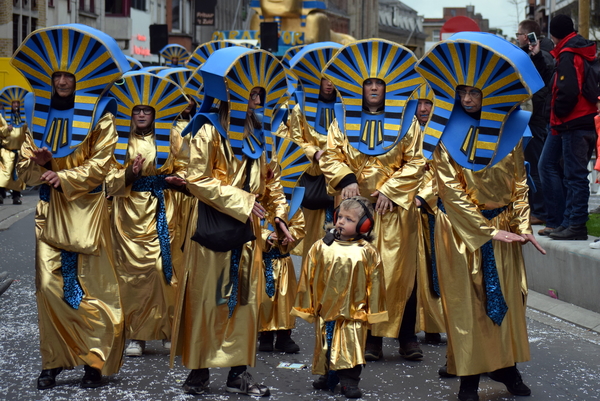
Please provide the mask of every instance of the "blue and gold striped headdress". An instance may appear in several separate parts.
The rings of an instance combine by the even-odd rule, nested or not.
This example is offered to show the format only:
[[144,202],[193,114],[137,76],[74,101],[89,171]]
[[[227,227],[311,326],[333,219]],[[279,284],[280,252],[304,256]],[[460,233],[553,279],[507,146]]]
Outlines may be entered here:
[[[184,47],[180,45],[176,44],[169,44],[162,48],[159,53],[161,56],[165,58],[165,65],[168,67],[177,67],[184,66],[190,56],[190,52]],[[177,63],[173,63],[173,59],[177,59]]]
[[220,133],[228,139],[236,156],[241,159],[242,154],[255,159],[261,156],[265,143],[263,132],[255,129],[253,134],[244,139],[244,129],[250,93],[254,87],[261,87],[266,91],[261,103],[263,114],[262,121],[263,131],[268,133],[277,129],[286,111],[282,106],[287,100],[287,85],[284,69],[280,62],[271,54],[263,50],[252,50],[240,47],[229,47],[214,52],[200,69],[205,86],[205,96],[200,112],[209,112],[215,98],[229,103],[229,127],[222,127],[216,126]]
[[197,93],[194,88],[187,85],[187,84],[191,77],[193,72],[189,69],[184,67],[178,67],[176,68],[171,68],[159,71],[156,75],[169,79],[173,81],[183,89],[184,93],[195,100],[199,104],[201,103],[201,99],[199,98]]
[[[321,42],[305,46],[294,56],[290,63],[290,68],[299,81],[299,86],[296,93],[297,102],[300,104],[309,125],[322,135],[327,135],[327,131],[334,117],[333,107],[328,109],[319,106],[319,97],[322,75],[322,71],[338,50],[343,45],[333,42]],[[361,99],[362,97],[362,86],[361,88]]]
[[298,45],[287,49],[282,58],[281,61],[285,71],[288,85],[288,95],[290,96],[289,103],[289,108],[292,109],[297,102],[296,101],[295,93],[298,88],[298,79],[296,75],[291,71],[290,67],[290,63],[292,59],[305,45]]
[[129,63],[131,68],[131,71],[135,71],[140,70],[144,68],[141,62],[138,60],[130,56],[125,56]]
[[[464,32],[453,35],[449,40],[439,43],[431,49],[415,68],[428,82],[435,94],[435,104],[430,121],[425,130],[423,154],[429,159],[441,139],[452,156],[461,166],[477,171],[494,164],[506,156],[516,145],[526,129],[530,113],[517,109],[518,105],[528,99],[534,93],[543,87],[543,83],[528,55],[516,46],[493,34],[474,32]],[[474,119],[465,112],[455,91],[459,85],[476,87],[482,91],[482,101],[481,116],[479,120]]]
[[155,112],[154,131],[157,150],[156,164],[159,168],[165,164],[169,156],[170,142],[170,131],[175,119],[188,105],[188,101],[182,89],[174,81],[152,74],[137,71],[124,74],[122,80],[115,84],[109,91],[109,95],[117,100],[118,108],[116,119],[119,138],[115,151],[115,159],[124,164],[126,160],[128,142],[132,129],[131,114],[134,107],[140,105],[153,107]]
[[[33,89],[36,104],[26,114],[34,141],[38,147],[48,146],[54,157],[63,157],[72,153],[75,147],[82,142],[93,127],[94,122],[105,112],[100,98],[107,87],[125,72],[130,70],[129,63],[114,39],[102,32],[88,26],[79,24],[68,24],[39,29],[29,35],[14,54],[10,63],[23,73]],[[51,109],[51,99],[53,91],[52,75],[56,72],[67,72],[75,75],[74,109],[62,111]]]
[[[3,116],[9,125],[19,128],[25,123],[24,115],[25,107],[25,96],[30,92],[23,88],[16,86],[7,86],[0,93],[0,105],[1,107],[0,112]],[[12,111],[12,101],[20,101],[19,115],[14,115]]]
[[[323,77],[333,82],[342,101],[344,111],[336,112],[336,117],[341,129],[345,131],[350,144],[364,154],[377,156],[388,152],[401,140],[412,124],[417,102],[407,104],[410,96],[422,81],[414,67],[417,60],[411,51],[395,43],[381,39],[372,39],[354,42],[341,48],[323,70]],[[378,121],[363,118],[363,83],[370,78],[382,79],[386,85],[384,112],[383,118]]]
[[267,162],[274,160],[280,165],[282,170],[280,180],[284,190],[287,199],[290,200],[294,189],[304,171],[312,164],[306,156],[302,147],[288,137],[284,137],[273,133],[266,135]]
[[425,82],[424,81],[417,89],[413,94],[410,99],[420,100],[418,99],[426,99],[432,102],[433,104],[434,100],[434,94],[429,85]]
[[216,51],[224,48],[237,46],[244,47],[239,45],[234,42],[223,40],[213,41],[207,42],[198,46],[190,56],[186,63],[186,67],[194,71],[205,63],[212,53]]

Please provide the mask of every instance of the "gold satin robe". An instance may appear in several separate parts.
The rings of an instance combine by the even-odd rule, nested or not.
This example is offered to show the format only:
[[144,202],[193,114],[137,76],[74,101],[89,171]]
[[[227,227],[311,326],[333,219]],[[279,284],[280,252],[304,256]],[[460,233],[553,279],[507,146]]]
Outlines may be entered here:
[[[241,254],[238,275],[238,297],[236,306],[230,319],[227,301],[232,291],[230,274],[231,262],[231,252],[215,252],[186,237],[184,245],[185,268],[180,287],[175,314],[171,354],[171,367],[176,355],[182,355],[182,364],[190,369],[247,365],[254,366],[255,362],[258,327],[258,278],[262,271],[262,255],[264,244],[261,235],[260,219],[253,217],[252,223],[257,239],[244,244]],[[251,213],[254,203],[258,201],[273,212],[273,216],[287,222],[287,209],[283,188],[278,180],[267,182],[268,170],[264,155],[254,162],[245,157],[240,161],[235,157],[228,141],[224,141],[213,125],[205,124],[193,137],[190,144],[190,159],[187,171],[187,188],[196,198],[242,222],[247,221]],[[253,164],[250,173],[250,193],[242,189],[246,176],[246,165],[250,160]],[[188,232],[192,233],[196,230],[197,212],[196,207],[190,216]]]
[[[264,331],[287,330],[295,328],[295,318],[290,313],[295,301],[297,289],[297,280],[293,262],[290,255],[286,257],[272,260],[273,273],[275,284],[275,293],[273,297],[269,297],[266,293],[266,281],[265,277],[266,265],[263,258],[263,274],[259,275],[258,295],[259,309],[259,332]],[[305,231],[305,224],[302,209],[299,209],[290,220],[288,228],[295,241],[285,245],[278,243],[275,245],[279,250],[281,254],[289,253],[303,240]],[[272,247],[265,242],[272,231],[267,229],[263,229],[262,234],[265,244],[265,248],[264,252],[268,252]]]
[[[112,211],[112,236],[125,320],[126,338],[144,341],[170,339],[174,309],[177,278],[175,273],[169,285],[164,276],[159,240],[156,227],[157,221],[158,199],[150,192],[131,191],[132,185],[126,185],[126,168],[139,153],[144,159],[141,176],[173,175],[184,167],[176,157],[181,146],[181,136],[173,131],[170,136],[170,154],[164,165],[158,169],[155,164],[156,154],[155,138],[152,133],[145,136],[132,132],[129,138],[125,167],[115,162],[106,179],[107,194],[113,196]],[[165,207],[171,242],[171,254],[178,254],[174,249],[174,241],[177,224],[175,206],[175,190],[165,188],[164,193]],[[182,261],[172,257],[173,272],[178,271],[174,263]]]
[[443,312],[441,297],[436,295],[433,289],[432,273],[431,246],[429,219],[429,215],[435,216],[438,211],[437,203],[438,197],[433,194],[433,169],[431,167],[425,172],[424,179],[418,194],[426,203],[421,206],[419,233],[423,240],[419,242],[419,263],[417,271],[417,311],[416,332],[423,331],[427,333],[441,333],[445,332],[445,322]]
[[[95,128],[70,155],[52,160],[52,170],[57,172],[61,182],[61,191],[51,189],[50,202],[39,201],[36,210],[35,220],[36,242],[36,292],[42,362],[42,370],[60,367],[70,369],[79,365],[88,365],[101,370],[103,376],[117,373],[121,365],[125,339],[122,310],[110,236],[110,222],[106,198],[103,192],[88,194],[104,181],[117,140],[117,134],[113,116],[107,112],[99,121]],[[63,300],[63,278],[61,272],[61,249],[79,253],[77,277],[85,295],[78,309],[74,309]],[[28,134],[22,148],[22,158],[18,165],[19,176],[29,185],[41,185],[40,177],[47,170],[29,159],[37,148]]]
[[9,131],[8,124],[0,113],[0,188],[4,188],[8,190],[23,191],[26,186],[22,179],[18,176],[17,180],[13,180],[13,170],[18,162],[18,155],[13,150],[20,150],[27,134],[27,124],[23,124],[20,128],[14,127]]
[[[187,231],[190,216],[193,208],[197,207],[196,199],[191,194],[178,191],[173,191],[173,196],[175,204],[175,221],[177,222],[174,233],[172,251],[173,269],[173,273],[179,283],[183,273],[183,254],[182,247],[187,236],[193,235]],[[186,178],[187,165],[190,155],[190,146],[191,134],[187,134],[186,136],[181,138],[181,148],[176,156],[182,168],[175,174],[184,179]],[[178,120],[173,130],[179,134],[185,129],[189,122],[188,120]]]
[[[309,125],[299,105],[297,105],[293,108],[289,124],[289,136],[304,149],[305,154],[312,164],[304,172],[313,176],[321,175],[322,173],[319,163],[314,157],[317,152],[321,150],[325,151],[327,144],[327,135],[321,135]],[[306,234],[304,240],[300,245],[302,248],[301,256],[305,258],[311,246],[325,235],[325,229],[326,209],[313,210],[302,208],[306,224]]]
[[418,262],[419,236],[414,233],[419,225],[420,213],[414,202],[414,198],[421,184],[426,161],[422,154],[422,132],[415,117],[411,126],[399,143],[387,153],[377,156],[368,156],[360,152],[349,144],[345,134],[340,131],[335,119],[328,132],[327,149],[320,161],[320,166],[326,177],[330,194],[338,194],[336,187],[345,176],[352,173],[356,175],[361,196],[366,197],[371,202],[376,202],[376,198],[370,197],[377,189],[395,203],[393,210],[383,215],[375,213],[373,235],[375,236],[374,245],[381,256],[384,271],[387,297],[388,322],[374,324],[371,330],[374,336],[397,338],[399,333],[405,306],[414,288]]
[[[520,243],[507,243],[493,240],[493,246],[501,290],[509,309],[501,325],[496,325],[486,314],[486,297],[481,266],[481,246],[488,241],[501,229],[519,234],[531,234],[529,219],[528,189],[522,145],[518,145],[508,156],[495,165],[477,172],[459,167],[441,143],[434,153],[435,177],[438,193],[448,213],[437,212],[435,231],[439,281],[447,327],[448,342],[447,353],[448,372],[462,376],[492,371],[529,360],[530,356],[525,316],[527,291],[526,273]],[[507,205],[506,210],[492,220],[487,220],[479,210],[500,208]]]
[[[368,327],[372,324],[379,324],[387,319],[385,282],[383,269],[378,252],[368,241],[361,239],[357,241],[343,241],[335,240],[329,247],[321,239],[313,245],[304,260],[295,305],[291,313],[315,325],[315,344],[312,368],[312,374],[324,375],[329,370],[350,369],[357,365],[365,364],[364,354]],[[325,323],[335,321],[330,357],[327,359],[328,348]]]

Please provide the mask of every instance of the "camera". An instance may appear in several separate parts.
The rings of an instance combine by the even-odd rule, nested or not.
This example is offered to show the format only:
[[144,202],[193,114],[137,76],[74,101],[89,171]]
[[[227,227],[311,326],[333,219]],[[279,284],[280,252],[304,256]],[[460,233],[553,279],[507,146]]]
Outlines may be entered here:
[[537,38],[535,32],[532,32],[527,34],[527,38],[529,43],[529,45],[534,46],[538,45],[537,44]]

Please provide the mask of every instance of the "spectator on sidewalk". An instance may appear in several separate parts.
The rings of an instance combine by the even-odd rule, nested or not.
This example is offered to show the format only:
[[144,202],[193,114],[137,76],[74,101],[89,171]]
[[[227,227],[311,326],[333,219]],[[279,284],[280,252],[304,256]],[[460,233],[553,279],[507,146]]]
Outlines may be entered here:
[[577,34],[574,28],[572,19],[565,15],[558,15],[552,19],[550,26],[551,39],[557,45],[551,53],[556,59],[556,72],[552,84],[551,125],[553,135],[561,135],[564,170],[567,192],[565,211],[561,225],[550,234],[551,238],[558,240],[587,240],[588,201],[590,193],[588,175],[588,166],[596,141],[594,117],[597,113],[596,104],[583,97],[582,86],[585,63],[596,58],[596,44]]

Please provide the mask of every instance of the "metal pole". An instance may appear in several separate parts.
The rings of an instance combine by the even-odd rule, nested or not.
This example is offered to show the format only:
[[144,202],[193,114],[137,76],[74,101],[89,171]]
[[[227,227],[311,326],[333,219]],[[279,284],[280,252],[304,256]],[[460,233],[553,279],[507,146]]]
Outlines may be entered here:
[[235,26],[235,24],[242,0],[239,0],[238,3],[232,24],[231,30],[234,30]]
[[590,10],[590,0],[579,0],[579,11],[578,16],[579,20],[578,29],[578,33],[585,38],[589,40],[589,32]]

